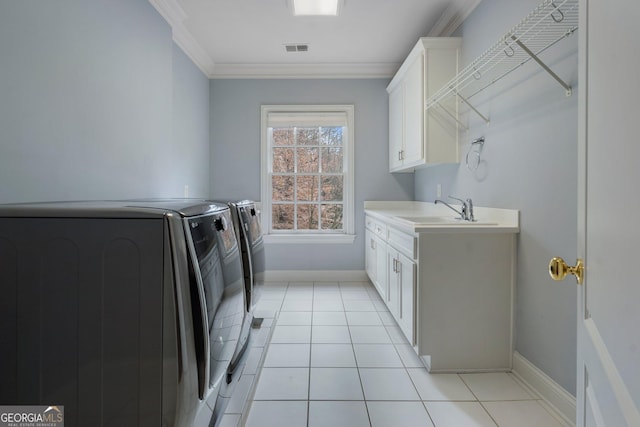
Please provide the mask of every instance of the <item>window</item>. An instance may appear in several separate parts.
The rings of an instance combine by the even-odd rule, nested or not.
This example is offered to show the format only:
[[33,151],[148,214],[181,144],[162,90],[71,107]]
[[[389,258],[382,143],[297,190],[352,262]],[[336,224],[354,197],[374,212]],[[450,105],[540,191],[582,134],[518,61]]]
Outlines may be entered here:
[[262,217],[268,241],[289,242],[353,242],[354,236],[353,222],[354,218],[353,195],[353,106],[262,106]]

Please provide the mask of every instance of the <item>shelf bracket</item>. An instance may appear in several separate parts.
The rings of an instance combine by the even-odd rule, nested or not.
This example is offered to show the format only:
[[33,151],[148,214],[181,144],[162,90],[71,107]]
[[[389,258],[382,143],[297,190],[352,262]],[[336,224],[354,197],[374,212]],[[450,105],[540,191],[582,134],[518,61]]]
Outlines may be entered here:
[[512,35],[511,37],[519,47],[541,66],[545,71],[549,74],[565,89],[565,93],[567,97],[572,96],[572,87],[566,83],[555,73],[535,54],[516,37],[517,36]]
[[452,113],[445,107],[438,103],[436,105],[449,116],[461,126],[464,130],[464,131],[468,131],[468,127],[461,121]]
[[455,89],[451,88],[454,94],[459,97],[461,101],[462,101],[472,110],[481,118],[484,120],[487,125],[490,123],[490,120],[481,113],[464,97]]

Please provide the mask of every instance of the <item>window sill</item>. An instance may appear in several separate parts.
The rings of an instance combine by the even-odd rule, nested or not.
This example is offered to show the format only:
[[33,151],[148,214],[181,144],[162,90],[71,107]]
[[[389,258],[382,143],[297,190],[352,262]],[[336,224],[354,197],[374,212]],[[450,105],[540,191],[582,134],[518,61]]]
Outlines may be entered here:
[[265,244],[353,244],[356,236],[355,234],[315,235],[314,234],[272,234],[263,236]]

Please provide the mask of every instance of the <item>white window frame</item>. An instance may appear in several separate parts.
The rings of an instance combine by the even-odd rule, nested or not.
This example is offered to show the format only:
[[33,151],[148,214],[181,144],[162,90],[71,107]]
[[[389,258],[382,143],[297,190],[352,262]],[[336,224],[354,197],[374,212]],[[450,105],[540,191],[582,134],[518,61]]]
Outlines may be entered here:
[[[354,105],[261,105],[261,215],[265,243],[353,243],[355,239],[355,217],[354,194],[355,190],[354,175]],[[272,207],[272,152],[270,144],[268,128],[268,118],[270,113],[341,113],[346,114],[347,130],[343,136],[344,140],[344,176],[343,199],[343,232],[316,232],[292,231],[288,233],[280,230],[276,233],[273,232],[271,219]]]

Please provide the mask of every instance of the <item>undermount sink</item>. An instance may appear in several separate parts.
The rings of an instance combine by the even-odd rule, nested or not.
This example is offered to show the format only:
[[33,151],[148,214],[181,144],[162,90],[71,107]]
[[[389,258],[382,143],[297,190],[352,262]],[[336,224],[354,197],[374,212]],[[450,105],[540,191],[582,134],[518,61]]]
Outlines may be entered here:
[[410,222],[421,223],[449,223],[461,221],[462,220],[457,220],[453,218],[446,217],[430,216],[398,216],[402,219]]
[[414,223],[423,225],[434,224],[461,225],[497,225],[497,223],[478,221],[467,221],[457,218],[438,216],[398,216],[398,218]]

